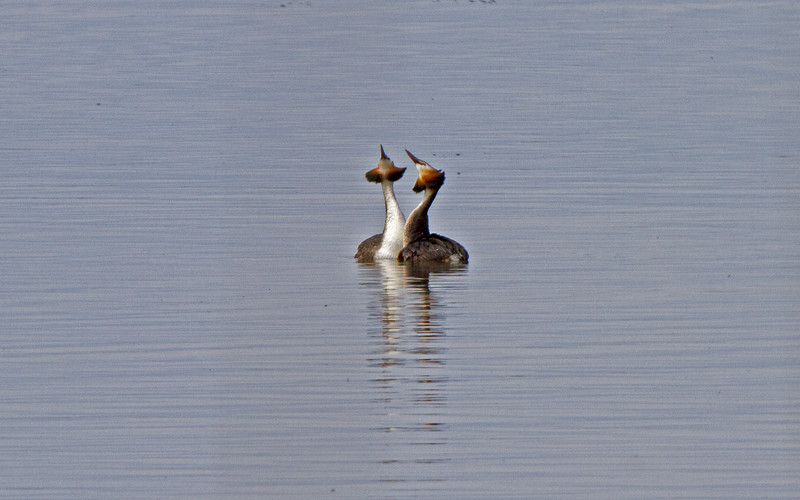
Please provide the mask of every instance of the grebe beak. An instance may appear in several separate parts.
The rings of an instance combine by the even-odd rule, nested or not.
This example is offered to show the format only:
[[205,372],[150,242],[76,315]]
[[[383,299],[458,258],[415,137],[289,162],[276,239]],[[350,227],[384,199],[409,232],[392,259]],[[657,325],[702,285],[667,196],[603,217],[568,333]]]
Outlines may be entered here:
[[371,170],[366,173],[366,179],[371,182],[380,183],[384,181],[389,181],[393,182],[399,180],[403,175],[407,168],[399,168],[394,165],[390,158],[386,155],[382,145],[380,145],[381,157],[376,168]]
[[416,157],[411,153],[407,150],[405,150],[407,154],[415,164],[421,165],[425,165],[430,167],[430,165],[424,161]]
[[419,192],[426,188],[439,188],[443,184],[445,176],[443,171],[436,169],[428,164],[428,163],[416,157],[406,149],[406,152],[415,164],[418,171],[418,177],[412,189],[415,192]]

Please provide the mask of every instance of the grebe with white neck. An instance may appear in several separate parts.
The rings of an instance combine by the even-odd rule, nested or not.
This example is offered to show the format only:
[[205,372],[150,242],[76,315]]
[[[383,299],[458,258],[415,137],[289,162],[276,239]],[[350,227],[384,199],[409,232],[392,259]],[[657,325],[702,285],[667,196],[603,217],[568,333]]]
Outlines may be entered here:
[[354,257],[360,262],[367,262],[379,259],[396,259],[404,244],[403,234],[406,219],[396,200],[393,188],[393,183],[402,177],[406,168],[397,168],[386,155],[381,144],[380,148],[381,156],[377,167],[367,172],[365,176],[368,181],[381,184],[385,205],[385,221],[382,233],[374,235],[360,243]]
[[445,180],[444,172],[436,169],[406,150],[406,152],[417,168],[418,176],[413,188],[414,192],[424,191],[423,199],[416,209],[411,213],[405,225],[404,232],[404,247],[397,257],[398,261],[405,262],[431,262],[468,263],[468,253],[462,245],[455,241],[442,235],[430,233],[428,223],[428,211],[435,197]]

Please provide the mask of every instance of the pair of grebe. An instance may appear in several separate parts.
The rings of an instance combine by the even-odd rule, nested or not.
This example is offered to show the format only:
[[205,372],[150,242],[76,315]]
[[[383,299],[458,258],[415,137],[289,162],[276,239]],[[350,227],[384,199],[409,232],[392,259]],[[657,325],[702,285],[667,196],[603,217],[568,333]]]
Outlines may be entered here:
[[401,262],[423,262],[468,263],[468,254],[465,248],[457,242],[444,236],[430,233],[428,223],[428,211],[435,197],[445,180],[444,172],[436,169],[407,151],[419,174],[413,187],[414,192],[424,191],[423,199],[406,221],[394,195],[393,183],[401,178],[407,168],[397,168],[386,155],[381,145],[381,157],[376,168],[366,172],[367,181],[381,184],[385,204],[386,216],[383,231],[363,241],[358,247],[355,258],[362,262],[378,259],[395,259]]

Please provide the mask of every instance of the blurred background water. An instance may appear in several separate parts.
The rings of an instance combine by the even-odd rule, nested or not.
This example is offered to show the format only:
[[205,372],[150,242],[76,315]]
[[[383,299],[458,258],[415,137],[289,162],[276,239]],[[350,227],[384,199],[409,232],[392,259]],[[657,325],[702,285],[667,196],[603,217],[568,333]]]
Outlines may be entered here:
[[[0,497],[15,498],[796,498],[800,492],[800,337],[798,330],[800,147],[800,9],[795,2],[735,2],[309,1],[25,1],[3,2],[0,74],[0,244]],[[380,230],[384,211],[379,189],[362,178],[378,161],[380,143],[397,165],[410,167],[404,147],[448,174],[431,212],[431,228],[464,244],[472,256],[468,267],[419,271],[391,263],[357,264],[351,258],[359,241]],[[411,168],[395,187],[406,214],[417,204]]]

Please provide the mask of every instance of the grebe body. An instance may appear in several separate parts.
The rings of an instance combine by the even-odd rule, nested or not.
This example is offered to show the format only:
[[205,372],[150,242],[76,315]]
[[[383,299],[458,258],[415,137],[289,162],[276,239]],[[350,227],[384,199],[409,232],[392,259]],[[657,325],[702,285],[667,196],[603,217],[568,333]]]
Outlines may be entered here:
[[381,184],[385,205],[385,221],[382,233],[371,236],[359,244],[354,258],[361,262],[367,262],[379,259],[396,259],[404,244],[403,234],[406,220],[397,202],[393,188],[393,183],[402,177],[406,168],[397,168],[386,155],[381,145],[381,156],[377,167],[367,172],[365,176],[367,181]]
[[416,192],[424,191],[423,199],[416,209],[411,213],[405,225],[404,232],[404,246],[397,257],[398,261],[405,262],[434,262],[467,263],[469,258],[468,252],[461,244],[447,237],[429,232],[428,217],[428,211],[435,197],[445,180],[444,172],[436,169],[405,150],[414,163],[418,172],[418,177],[412,189]]

